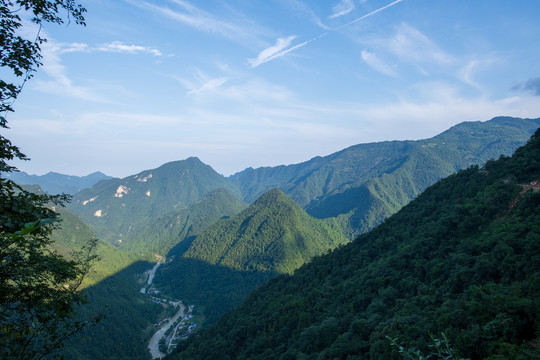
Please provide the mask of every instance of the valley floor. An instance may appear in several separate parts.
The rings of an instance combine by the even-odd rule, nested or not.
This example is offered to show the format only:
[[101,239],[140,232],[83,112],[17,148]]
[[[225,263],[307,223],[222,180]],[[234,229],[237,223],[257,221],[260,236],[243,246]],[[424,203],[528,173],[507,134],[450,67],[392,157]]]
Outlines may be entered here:
[[158,297],[159,291],[154,288],[153,281],[155,273],[160,265],[165,261],[161,257],[154,267],[144,273],[149,276],[146,284],[141,288],[140,292],[149,296],[153,302],[164,304],[168,304],[178,309],[176,313],[171,317],[160,320],[156,325],[158,329],[151,338],[148,346],[152,359],[162,359],[170,349],[175,347],[175,341],[179,341],[180,337],[187,338],[196,325],[193,323],[188,327],[185,322],[191,318],[194,306],[190,306],[186,313],[186,306],[179,300],[172,300]]

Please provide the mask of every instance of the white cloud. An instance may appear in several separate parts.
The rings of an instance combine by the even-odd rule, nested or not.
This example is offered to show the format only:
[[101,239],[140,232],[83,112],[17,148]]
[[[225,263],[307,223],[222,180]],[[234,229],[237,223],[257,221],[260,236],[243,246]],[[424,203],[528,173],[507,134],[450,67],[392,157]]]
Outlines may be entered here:
[[251,65],[252,68],[256,67],[262,64],[283,56],[325,36],[331,32],[335,32],[351,25],[366,18],[374,15],[405,0],[395,0],[395,1],[377,9],[354,20],[329,31],[328,33],[324,33],[316,37],[287,49],[286,49],[294,37],[285,38],[288,41],[282,41],[285,39],[280,38],[273,47],[263,50],[256,59],[248,59],[248,61]]
[[338,4],[334,5],[333,9],[333,13],[328,17],[332,19],[339,17],[349,14],[350,12],[354,10],[355,6],[353,1],[351,0],[341,0]]
[[362,59],[371,67],[380,72],[390,76],[397,76],[392,66],[386,63],[375,54],[364,50],[361,53]]
[[63,44],[59,50],[59,53],[65,53],[84,52],[90,52],[91,50],[90,46],[88,44],[82,43],[73,43],[69,44]]
[[217,34],[238,42],[242,42],[247,39],[251,39],[261,33],[260,27],[241,15],[235,14],[233,19],[229,20],[224,19],[224,15],[218,17],[191,4],[185,1],[177,0],[169,0],[168,2],[175,5],[174,8],[163,4],[158,5],[145,1],[125,0],[134,6],[141,7],[152,11],[157,14],[205,32]]
[[260,52],[258,56],[255,58],[248,59],[249,64],[253,67],[257,67],[261,64],[271,60],[286,48],[290,46],[291,42],[297,37],[294,34],[285,38],[278,38],[273,46],[267,48]]
[[96,50],[106,52],[124,53],[131,54],[147,53],[156,56],[162,56],[162,53],[158,50],[153,48],[137,45],[127,45],[119,41],[115,41],[110,43],[102,45],[96,48]]
[[391,52],[402,59],[416,63],[434,63],[444,65],[449,65],[455,62],[455,58],[442,50],[427,37],[418,30],[404,23],[398,27],[396,35],[392,38],[383,40],[380,44],[385,47]]
[[282,5],[295,12],[302,16],[306,16],[314,23],[318,26],[326,30],[330,30],[330,27],[324,24],[319,16],[315,12],[311,7],[312,3],[307,3],[302,1],[296,0],[281,0]]
[[[63,51],[63,46],[50,38],[46,43],[42,45],[43,65],[43,71],[52,79],[48,81],[37,80],[30,85],[35,89],[47,93],[86,100],[101,102],[108,101],[90,88],[82,86],[75,85],[71,79],[67,75],[66,69],[61,60],[60,55]],[[77,45],[79,49],[84,47]],[[76,48],[71,46],[71,49]]]

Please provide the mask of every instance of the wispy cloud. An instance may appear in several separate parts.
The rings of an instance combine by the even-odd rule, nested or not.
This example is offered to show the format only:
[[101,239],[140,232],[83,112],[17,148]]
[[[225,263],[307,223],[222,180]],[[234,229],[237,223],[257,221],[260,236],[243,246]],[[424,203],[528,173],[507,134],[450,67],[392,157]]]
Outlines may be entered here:
[[191,88],[190,91],[186,94],[191,95],[195,95],[214,90],[228,82],[230,80],[226,77],[218,77],[216,78],[210,79],[206,81],[198,86],[194,87],[191,84]]
[[395,1],[375,10],[356,19],[350,22],[340,26],[337,28],[333,30],[336,31],[349,26],[359,21],[363,20],[380,12],[397,4],[405,0],[397,0]]
[[126,54],[149,54],[155,56],[164,56],[161,52],[154,48],[137,45],[128,45],[118,41],[113,42],[97,46],[92,46],[85,43],[60,43],[49,37],[49,41],[42,46],[43,64],[43,72],[47,74],[51,79],[45,80],[40,79],[32,82],[32,87],[37,90],[43,92],[63,96],[96,102],[111,102],[93,87],[77,85],[68,75],[66,68],[63,64],[62,59],[62,54],[75,53],[83,53],[108,52]]
[[159,5],[144,1],[124,0],[133,5],[151,11],[159,15],[181,23],[199,30],[220,35],[234,41],[241,42],[251,38],[255,36],[261,32],[260,28],[250,20],[238,14],[234,14],[233,19],[228,20],[223,16],[217,16],[197,7],[186,1],[180,0],[168,0],[169,5],[161,3]]
[[311,2],[307,3],[302,1],[296,0],[282,0],[281,3],[289,9],[303,16],[306,16],[314,23],[325,30],[330,30],[331,28],[322,22],[321,18],[317,15],[311,6],[309,6],[313,4]]
[[448,54],[442,50],[427,37],[418,30],[404,23],[398,27],[396,35],[388,41],[387,39],[384,42],[390,51],[402,59],[419,63],[433,62],[447,65],[452,63],[455,61],[454,57]]
[[[397,4],[405,0],[397,0],[393,2],[375,10],[356,19],[320,35],[309,40],[286,49],[295,37],[287,37],[288,42],[284,42],[281,37],[273,47],[268,48],[262,51],[256,59],[247,59],[251,66],[253,68],[267,62],[283,56],[325,36],[332,32],[335,32],[373,15],[381,11]],[[262,56],[263,53],[269,56]],[[276,51],[277,48],[281,48]]]
[[86,52],[90,52],[91,48],[88,44],[84,43],[72,43],[70,44],[59,44],[59,47],[58,52],[63,54],[65,53]]
[[154,48],[144,46],[136,45],[128,45],[123,43],[119,41],[115,41],[110,43],[104,44],[96,48],[96,50],[106,52],[124,53],[131,54],[147,53],[156,56],[162,56],[163,54],[158,50]]
[[530,92],[536,96],[540,96],[540,77],[536,77],[538,78],[531,78],[528,80],[512,87],[511,89],[515,91],[525,91]]
[[333,13],[328,17],[332,19],[346,15],[353,11],[355,7],[354,2],[351,0],[341,0],[338,4],[334,5],[333,9]]
[[390,76],[396,76],[396,73],[392,66],[386,63],[375,54],[364,50],[361,53],[362,59],[371,67],[380,72]]
[[277,55],[290,45],[291,43],[296,37],[294,34],[285,38],[278,38],[273,46],[267,48],[260,52],[256,58],[248,59],[249,64],[253,67],[257,67],[261,64],[271,60]]
[[98,51],[103,52],[122,53],[127,54],[150,54],[156,56],[163,56],[160,50],[150,47],[132,44],[128,44],[118,41],[114,41],[109,43],[103,44],[96,46],[91,46],[85,43],[79,43],[63,44],[57,43],[57,52],[61,54],[80,52],[94,52]]
[[65,67],[62,63],[60,55],[63,49],[62,45],[49,38],[49,41],[42,46],[43,64],[43,70],[52,79],[49,81],[39,80],[32,83],[33,88],[42,92],[86,100],[101,102],[108,102],[100,94],[87,87],[75,85],[71,79],[67,75]]

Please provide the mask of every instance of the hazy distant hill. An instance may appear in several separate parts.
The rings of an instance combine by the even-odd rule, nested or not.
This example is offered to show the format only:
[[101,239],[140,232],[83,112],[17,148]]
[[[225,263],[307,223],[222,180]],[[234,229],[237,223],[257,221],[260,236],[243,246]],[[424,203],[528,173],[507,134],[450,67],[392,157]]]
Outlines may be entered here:
[[527,145],[517,151],[513,157],[488,162],[483,168],[473,167],[451,176],[435,184],[389,219],[370,232],[359,237],[352,243],[315,259],[292,274],[274,278],[248,296],[244,304],[222,318],[218,324],[183,343],[173,359],[399,359],[398,349],[391,346],[390,338],[408,348],[428,354],[433,350],[429,332],[441,340],[443,332],[458,353],[455,358],[488,359],[540,359],[540,260],[540,129]]
[[198,235],[184,254],[179,254],[168,264],[162,266],[155,279],[157,287],[168,294],[202,306],[205,314],[210,322],[215,321],[221,314],[239,304],[248,293],[263,282],[279,273],[291,273],[314,256],[322,254],[349,241],[336,220],[321,220],[310,217],[298,205],[279,190],[275,189],[264,194],[254,203],[236,216],[219,221]]
[[[128,234],[121,244],[120,248],[130,252],[145,255],[156,253],[165,256],[173,247],[186,240],[190,243],[195,236],[220,219],[229,217],[237,214],[249,205],[236,198],[223,188],[215,190],[211,191],[200,199],[188,206],[151,220],[143,227],[139,230]],[[184,244],[184,250],[190,244]]]
[[38,185],[46,192],[50,194],[58,194],[62,193],[71,194],[75,194],[81,190],[92,186],[102,180],[112,179],[113,178],[100,172],[96,172],[82,177],[60,174],[61,173],[50,172],[44,175],[30,175],[22,171],[5,174],[5,176],[20,185]]
[[83,190],[75,195],[69,208],[94,229],[98,237],[116,244],[120,243],[128,233],[142,228],[147,222],[164,215],[176,209],[180,209],[193,203],[212,190],[224,188],[233,194],[238,193],[234,186],[222,176],[196,158],[188,159],[165,164],[156,169],[144,171],[138,174],[121,179],[114,179],[101,182],[88,189]]
[[367,231],[407,203],[434,182],[459,170],[475,164],[481,164],[492,158],[497,158],[502,154],[510,155],[518,146],[523,145],[540,124],[540,119],[526,119],[499,117],[486,122],[464,122],[453,127],[434,138],[416,141],[394,141],[356,145],[325,157],[317,157],[306,162],[295,165],[247,169],[228,178],[240,188],[246,201],[251,202],[270,188],[279,188],[306,210],[310,215],[320,218],[342,215],[350,221],[351,233],[356,234]]

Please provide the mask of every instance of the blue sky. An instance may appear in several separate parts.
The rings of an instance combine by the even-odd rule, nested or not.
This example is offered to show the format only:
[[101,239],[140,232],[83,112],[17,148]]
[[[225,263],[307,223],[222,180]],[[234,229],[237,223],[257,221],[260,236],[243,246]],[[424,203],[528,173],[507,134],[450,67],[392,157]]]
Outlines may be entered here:
[[[5,134],[33,160],[14,164],[22,170],[40,175],[52,171],[81,176],[98,170],[121,178],[171,161],[196,156],[226,176],[246,168],[296,163],[326,155],[358,143],[431,137],[460,122],[486,120],[495,116],[540,117],[540,2],[529,0],[318,0],[241,0],[219,1],[146,0],[85,0],[87,27],[47,25],[42,31],[50,40],[43,48],[43,65],[25,87],[8,119],[11,129]],[[36,29],[26,26],[27,36],[34,36]]]

